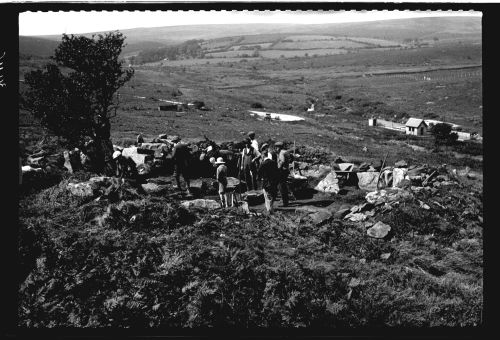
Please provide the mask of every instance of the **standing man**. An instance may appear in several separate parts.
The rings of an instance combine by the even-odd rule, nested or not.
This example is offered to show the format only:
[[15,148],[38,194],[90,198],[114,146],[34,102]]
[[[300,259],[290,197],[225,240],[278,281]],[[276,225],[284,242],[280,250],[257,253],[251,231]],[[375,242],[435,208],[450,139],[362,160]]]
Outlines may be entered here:
[[253,175],[255,189],[257,189],[257,182],[258,177],[257,170],[260,166],[261,158],[261,154],[258,141],[256,140],[254,131],[250,131],[248,134],[249,140],[250,138],[252,148],[254,149],[255,155],[252,161],[254,169],[256,170],[254,176]]
[[138,136],[137,134],[136,141],[136,145],[139,146],[143,143],[144,143],[144,139],[142,135],[142,134],[141,132]]
[[259,177],[262,178],[263,184],[263,192],[265,200],[265,204],[267,212],[271,214],[273,211],[273,205],[276,199],[277,195],[278,188],[277,187],[279,179],[279,174],[276,161],[273,160],[273,156],[272,152],[268,152],[266,157],[262,163],[259,169]]
[[217,166],[216,174],[216,178],[218,182],[219,186],[219,190],[218,190],[221,202],[222,208],[229,207],[229,202],[232,206],[232,199],[230,200],[229,194],[227,191],[227,168],[224,161],[222,157],[218,157],[216,163],[215,161],[215,166]]
[[172,155],[172,159],[174,162],[174,168],[176,183],[179,190],[182,190],[180,182],[180,176],[182,175],[187,187],[188,194],[191,194],[189,175],[188,173],[189,165],[190,152],[186,143],[181,142],[181,137],[175,136],[172,140],[174,146]]
[[288,187],[287,182],[290,171],[289,169],[290,161],[290,156],[287,151],[284,147],[282,142],[276,142],[275,146],[278,152],[278,158],[277,165],[279,172],[279,189],[282,199],[282,206],[284,207],[288,206],[289,201],[288,194]]
[[251,145],[250,139],[245,140],[245,145],[241,154],[240,164],[239,168],[243,175],[246,184],[247,190],[256,190],[256,177],[257,173],[255,165],[256,152]]
[[258,142],[255,137],[255,133],[254,131],[250,131],[248,134],[248,136],[251,142],[251,146],[257,151],[258,155],[260,155],[259,150],[259,146]]

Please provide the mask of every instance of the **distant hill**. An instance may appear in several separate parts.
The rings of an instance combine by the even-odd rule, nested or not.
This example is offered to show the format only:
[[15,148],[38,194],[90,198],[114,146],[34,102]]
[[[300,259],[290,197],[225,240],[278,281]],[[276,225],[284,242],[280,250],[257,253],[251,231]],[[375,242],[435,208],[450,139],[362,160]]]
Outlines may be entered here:
[[[400,19],[365,22],[305,25],[299,24],[232,24],[173,26],[146,28],[139,28],[120,30],[127,38],[125,42],[129,45],[124,49],[124,54],[133,54],[145,49],[157,48],[162,46],[177,44],[192,39],[201,39],[208,40],[226,37],[271,34],[300,34],[329,35],[353,37],[362,37],[401,41],[408,39],[431,39],[435,37],[442,39],[481,39],[481,17],[430,17],[426,18]],[[61,39],[61,35],[50,35],[48,36],[26,37],[20,36],[20,53],[40,55],[50,53]],[[83,35],[89,36],[95,33],[87,33]]]
[[19,53],[21,54],[35,56],[45,57],[52,56],[55,50],[59,43],[53,40],[43,38],[24,36],[19,36]]

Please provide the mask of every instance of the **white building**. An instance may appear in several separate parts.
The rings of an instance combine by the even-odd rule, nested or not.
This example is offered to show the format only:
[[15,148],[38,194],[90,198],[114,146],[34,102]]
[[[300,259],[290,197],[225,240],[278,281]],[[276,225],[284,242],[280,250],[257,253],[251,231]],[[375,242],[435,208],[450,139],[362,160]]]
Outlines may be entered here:
[[416,118],[409,118],[405,125],[406,129],[406,134],[420,136],[426,134],[428,127],[424,120]]

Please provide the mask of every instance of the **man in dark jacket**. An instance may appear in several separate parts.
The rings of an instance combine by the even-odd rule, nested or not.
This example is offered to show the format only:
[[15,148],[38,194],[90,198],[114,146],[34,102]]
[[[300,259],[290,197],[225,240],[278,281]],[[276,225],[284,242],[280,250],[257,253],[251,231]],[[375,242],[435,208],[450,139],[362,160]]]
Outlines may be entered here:
[[181,191],[180,176],[182,174],[183,178],[186,183],[188,193],[191,193],[189,176],[188,172],[190,153],[187,144],[181,142],[181,138],[176,136],[172,141],[174,145],[172,156],[172,160],[174,161],[175,176],[177,187]]
[[259,176],[262,180],[264,199],[265,197],[265,203],[266,209],[269,213],[273,213],[273,205],[275,200],[276,200],[278,188],[277,187],[279,180],[279,173],[276,162],[273,158],[272,152],[268,152],[266,157],[261,164],[259,171]]
[[279,172],[279,182],[278,186],[282,199],[282,206],[287,207],[289,202],[288,191],[288,186],[287,182],[290,171],[289,169],[290,161],[290,156],[287,151],[284,147],[282,142],[278,142],[274,144],[277,149],[278,155],[277,165]]

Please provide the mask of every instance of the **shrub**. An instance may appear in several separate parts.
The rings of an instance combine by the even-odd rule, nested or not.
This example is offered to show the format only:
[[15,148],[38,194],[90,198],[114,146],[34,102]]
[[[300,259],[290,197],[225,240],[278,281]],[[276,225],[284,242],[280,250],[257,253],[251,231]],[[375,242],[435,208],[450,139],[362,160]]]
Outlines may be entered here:
[[251,108],[261,109],[265,107],[259,102],[255,102],[251,104]]

